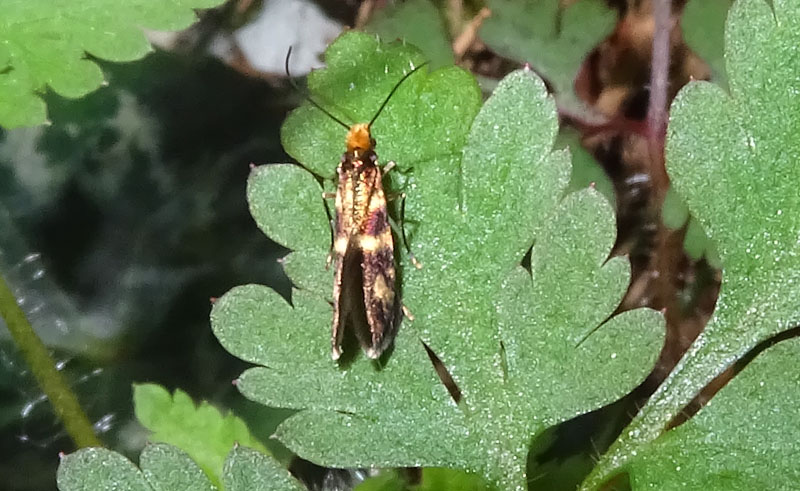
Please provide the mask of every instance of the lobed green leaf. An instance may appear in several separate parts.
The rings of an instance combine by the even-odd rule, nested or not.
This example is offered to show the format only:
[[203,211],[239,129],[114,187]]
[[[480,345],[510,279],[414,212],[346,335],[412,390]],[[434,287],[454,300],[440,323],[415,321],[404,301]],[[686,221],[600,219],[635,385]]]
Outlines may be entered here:
[[399,39],[412,44],[420,49],[430,63],[432,68],[437,68],[453,64],[454,57],[444,20],[435,5],[429,0],[409,0],[402,2],[396,2],[378,10],[363,29],[367,32],[375,33],[385,40]]
[[424,468],[421,473],[421,481],[417,484],[409,485],[407,479],[398,472],[393,471],[383,472],[366,480],[355,488],[355,491],[474,491],[486,491],[490,489],[477,475],[451,469],[441,468]]
[[[355,352],[342,365],[330,361],[331,275],[323,262],[331,241],[319,195],[323,188],[299,166],[277,165],[256,169],[251,177],[248,196],[258,225],[294,251],[284,263],[297,287],[290,304],[270,289],[255,285],[237,287],[218,300],[212,312],[212,325],[221,343],[235,355],[259,365],[240,376],[238,387],[249,398],[264,404],[300,410],[279,426],[276,437],[304,458],[333,467],[386,466],[454,467],[476,474],[500,489],[525,489],[525,464],[528,442],[547,426],[615,400],[642,380],[655,358],[661,339],[659,315],[639,311],[619,317],[578,345],[578,341],[613,311],[628,281],[627,267],[619,260],[605,262],[614,239],[613,213],[604,199],[592,190],[577,191],[564,200],[570,175],[570,153],[552,149],[558,128],[555,106],[542,81],[527,69],[507,76],[477,115],[481,97],[471,76],[453,67],[415,73],[398,91],[374,126],[379,157],[398,161],[399,175],[387,175],[387,190],[407,192],[406,224],[412,249],[424,265],[421,270],[411,269],[398,253],[403,301],[416,317],[404,320],[390,355],[375,363]],[[347,120],[367,121],[403,73],[422,58],[411,46],[381,44],[371,36],[346,32],[329,49],[326,68],[309,77],[313,98]],[[320,176],[331,176],[344,148],[344,130],[311,105],[294,111],[281,130],[286,151]],[[435,354],[458,386],[461,395],[456,402],[437,376],[427,350]],[[519,265],[532,245],[533,280]],[[602,371],[604,380],[598,384],[592,375]]]
[[560,101],[569,105],[578,105],[574,91],[573,84],[585,57],[613,30],[616,20],[614,12],[597,0],[580,0],[565,8],[559,0],[491,0],[487,2],[493,14],[484,21],[480,30],[481,39],[494,51],[503,56],[528,64],[550,83]]
[[684,39],[690,48],[710,66],[712,74],[713,81],[724,87],[728,84],[725,69],[724,44],[724,25],[727,14],[733,2],[732,0],[690,0],[685,6],[681,15],[681,27]]
[[142,474],[154,491],[194,490],[201,491],[214,491],[218,489],[209,479],[190,455],[178,448],[167,444],[159,443],[155,444],[148,444],[142,452],[139,459]]
[[169,491],[182,490],[211,491],[222,489],[229,491],[247,490],[252,491],[301,491],[306,488],[297,481],[273,458],[263,453],[246,447],[236,446],[227,455],[221,477],[222,484],[213,484],[192,458],[181,450],[168,444],[152,444],[145,448],[140,457],[140,469],[122,455],[104,448],[85,448],[64,457],[60,463],[57,475],[59,491]]
[[[265,447],[250,434],[244,422],[232,414],[223,415],[220,411],[204,401],[198,407],[185,392],[178,390],[171,394],[161,386],[154,384],[134,385],[134,405],[136,416],[143,425],[153,432],[149,437],[149,441],[169,443],[181,449],[191,457],[215,485],[220,485],[224,460],[234,444],[241,444],[267,453]],[[142,459],[149,455],[145,452]]]
[[112,491],[152,491],[146,479],[133,463],[120,454],[104,448],[85,448],[61,458],[57,474],[57,484],[60,491]]
[[292,477],[287,470],[281,467],[277,461],[262,453],[246,447],[235,446],[227,457],[224,468],[224,490],[232,491],[305,491],[306,487]]
[[670,376],[604,458],[584,486],[592,489],[657,442],[665,427],[706,384],[759,343],[800,323],[800,220],[799,168],[800,144],[796,136],[800,130],[800,107],[797,103],[800,84],[797,68],[800,64],[800,3],[796,0],[775,0],[771,7],[763,0],[739,0],[732,6],[726,26],[726,57],[730,94],[707,82],[691,83],[680,92],[672,105],[666,153],[672,183],[716,247],[723,269],[723,283],[714,314],[705,329]]
[[12,1],[4,3],[0,24],[0,125],[7,128],[40,124],[46,122],[46,107],[40,95],[48,88],[63,96],[73,98],[80,97],[98,88],[104,81],[99,67],[86,55],[118,62],[137,60],[150,52],[151,48],[141,29],[176,30],[185,28],[196,20],[193,9],[215,7],[221,0],[140,0],[124,2],[109,0],[88,0],[77,3],[64,0],[51,0],[47,2]]
[[651,445],[626,469],[630,474],[634,489],[697,489],[716,490],[745,489],[792,489],[800,480],[800,472],[795,457],[800,451],[800,431],[796,423],[800,415],[797,397],[800,392],[800,376],[786,367],[795,365],[800,353],[800,340],[794,339],[781,343],[761,354],[715,396],[712,402],[686,423],[666,433]]
[[85,448],[63,458],[58,471],[57,481],[60,491],[86,490],[145,491],[166,491],[178,489],[206,490],[211,491],[219,489],[210,482],[198,465],[186,454],[177,448],[164,444],[156,444],[146,446],[140,457],[140,470],[123,456],[110,450],[99,448]]

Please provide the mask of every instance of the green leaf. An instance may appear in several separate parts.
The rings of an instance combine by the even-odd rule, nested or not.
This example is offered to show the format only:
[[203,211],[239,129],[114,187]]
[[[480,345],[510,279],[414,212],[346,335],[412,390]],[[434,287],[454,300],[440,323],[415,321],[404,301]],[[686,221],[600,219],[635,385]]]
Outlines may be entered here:
[[616,14],[598,0],[580,0],[567,8],[562,7],[560,0],[489,0],[487,3],[493,14],[483,22],[479,36],[494,51],[501,55],[528,64],[550,83],[561,104],[577,105],[573,84],[584,59],[594,47],[610,34],[616,22]]
[[212,482],[219,485],[226,456],[235,443],[267,453],[265,447],[251,436],[244,422],[232,414],[222,415],[219,410],[204,401],[197,407],[187,394],[179,389],[172,395],[164,388],[155,384],[134,385],[134,403],[136,416],[143,425],[153,432],[148,439],[152,441],[164,442],[176,446],[189,454],[200,466]]
[[432,69],[453,64],[454,59],[451,45],[444,22],[438,10],[430,0],[407,0],[395,3],[385,8],[379,9],[373,17],[364,28],[365,32],[375,33],[388,42],[397,38],[412,44],[420,49],[430,63]]
[[610,451],[586,483],[587,490],[597,486],[659,436],[665,426],[710,381],[757,344],[800,323],[800,205],[798,156],[800,152],[800,107],[797,96],[800,90],[797,68],[800,64],[800,0],[774,0],[771,7],[762,0],[740,0],[731,8],[726,31],[726,56],[731,94],[708,82],[691,83],[682,90],[672,105],[666,153],[667,163],[673,184],[716,247],[723,269],[723,283],[714,315],[682,361]]
[[140,457],[141,471],[121,454],[102,448],[85,448],[64,457],[60,463],[57,475],[59,491],[165,491],[188,490],[196,491],[224,489],[228,491],[301,491],[307,489],[296,480],[275,459],[258,451],[236,445],[230,452],[225,460],[222,477],[223,487],[213,484],[191,457],[179,449],[167,444],[155,444],[146,446]]
[[681,25],[683,36],[689,47],[711,67],[712,75],[714,81],[724,87],[727,85],[724,54],[724,30],[726,17],[733,2],[732,0],[690,0],[684,8],[681,17]]
[[119,2],[111,0],[88,0],[77,3],[64,0],[52,0],[47,2],[5,2],[0,20],[0,125],[7,128],[40,124],[46,121],[46,109],[40,95],[47,87],[63,96],[73,98],[80,97],[97,88],[104,82],[100,68],[85,55],[115,61],[132,61],[140,58],[152,50],[140,28],[164,30],[180,30],[197,20],[192,9],[215,7],[221,0],[138,0],[134,2]]
[[189,455],[176,447],[161,443],[163,444],[148,444],[140,455],[140,466],[143,474],[154,491],[193,490],[201,491],[205,490],[210,491],[218,489],[217,486],[213,485],[200,468]]
[[483,491],[488,489],[485,483],[481,480],[479,476],[449,469],[433,468],[425,468],[422,473],[422,481],[420,485],[412,487],[413,491]]
[[685,252],[692,260],[698,260],[704,257],[712,267],[718,269],[722,266],[713,243],[708,237],[697,219],[690,215],[689,209],[673,186],[667,190],[661,210],[661,218],[665,226],[672,229],[686,228],[683,246]]
[[800,416],[800,406],[797,402],[800,391],[800,377],[796,371],[786,369],[796,365],[800,352],[800,340],[793,339],[778,344],[760,355],[714,397],[713,403],[704,408],[692,419],[653,442],[628,468],[634,489],[702,489],[706,490],[757,489],[794,489],[800,481],[800,471],[796,457],[800,451],[800,427],[796,424]]
[[714,244],[708,237],[700,224],[694,217],[690,217],[688,223],[683,245],[684,249],[689,257],[694,260],[698,260],[704,258],[709,262],[710,266],[717,269],[722,268],[722,264],[716,251]]
[[661,209],[661,218],[665,226],[673,230],[682,228],[686,224],[690,217],[689,210],[680,195],[676,192],[674,187],[669,187],[666,193]]
[[355,491],[481,491],[491,490],[479,476],[452,469],[438,468],[426,468],[422,470],[421,480],[420,484],[409,485],[406,479],[396,471],[383,472],[377,476],[369,478],[355,488]]
[[591,186],[595,187],[610,203],[614,203],[616,199],[613,183],[601,165],[588,150],[581,145],[580,137],[578,132],[567,127],[561,127],[554,148],[568,148],[572,159],[572,174],[566,192],[571,192]]
[[57,484],[60,491],[112,491],[152,491],[146,479],[134,464],[121,455],[108,449],[91,447],[79,450],[62,458],[57,473]]
[[293,478],[286,469],[280,466],[276,460],[260,452],[244,447],[237,446],[229,453],[224,466],[224,490],[229,491],[306,491],[306,487]]
[[[571,162],[567,151],[552,151],[558,127],[555,106],[542,81],[527,69],[508,76],[476,116],[481,97],[473,79],[456,67],[431,72],[419,71],[400,89],[374,127],[380,160],[396,159],[399,168],[386,188],[408,192],[406,215],[412,249],[425,266],[416,271],[401,257],[403,301],[416,317],[402,324],[392,353],[379,365],[354,352],[353,361],[339,366],[330,360],[331,288],[332,272],[324,269],[331,236],[316,180],[300,166],[272,165],[254,170],[247,193],[257,223],[310,265],[291,267],[292,280],[303,288],[293,291],[291,305],[269,288],[256,285],[238,286],[217,301],[212,311],[212,327],[223,345],[234,354],[259,366],[241,375],[238,386],[247,397],[264,404],[301,410],[279,426],[276,436],[297,454],[321,465],[337,467],[451,467],[477,474],[498,489],[524,489],[527,446],[535,434],[552,425],[615,400],[640,382],[652,366],[661,344],[661,316],[651,311],[636,311],[615,318],[578,346],[578,342],[615,309],[628,284],[628,266],[621,258],[605,262],[616,234],[610,205],[594,190],[581,190],[565,197]],[[341,112],[367,121],[397,80],[420,55],[405,45],[380,45],[373,37],[347,32],[330,47],[327,69],[316,72],[309,82],[318,100],[335,101]],[[321,175],[331,176],[344,149],[344,131],[315,108],[301,107],[283,124],[285,150]],[[460,402],[453,401],[430,362],[424,343],[439,357],[461,390]],[[532,275],[518,265],[533,244]]]
[[382,472],[378,475],[367,479],[354,488],[354,491],[406,491],[408,486],[407,480],[396,472],[391,470]]
[[211,491],[216,489],[190,457],[177,448],[165,444],[147,445],[141,455],[140,460],[141,472],[134,464],[118,453],[102,448],[85,448],[64,457],[60,463],[57,475],[58,488],[62,491],[76,491],[80,490],[95,491],[170,491],[179,489],[206,490]]

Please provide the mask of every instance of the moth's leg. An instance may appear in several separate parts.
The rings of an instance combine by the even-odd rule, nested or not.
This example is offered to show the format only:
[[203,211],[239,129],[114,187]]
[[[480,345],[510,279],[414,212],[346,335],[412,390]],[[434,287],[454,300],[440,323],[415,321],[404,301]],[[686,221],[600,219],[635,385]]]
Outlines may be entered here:
[[[331,244],[330,242],[329,250],[326,257],[325,269],[328,270],[333,260],[333,238],[331,238]],[[331,220],[330,224],[332,229],[333,223]]]
[[389,172],[397,166],[395,165],[397,165],[395,161],[388,161],[384,166],[382,169],[382,175],[386,175]]
[[405,317],[409,319],[409,321],[414,321],[414,316],[408,308],[403,303],[402,307],[402,311]]
[[329,220],[328,220],[330,232],[330,241],[329,250],[326,259],[326,270],[329,269],[332,262],[333,257],[334,237],[335,232],[334,231],[335,225],[329,209],[327,204],[328,203],[324,201],[328,199],[333,199],[336,197],[336,193],[326,192],[322,192],[323,203],[324,203],[326,214]]
[[[401,214],[400,218],[401,224],[401,233],[406,250],[413,265],[418,269],[422,269],[422,264],[418,261],[414,255],[411,250],[406,236],[405,229],[405,211],[406,197],[405,193],[402,193],[400,198],[401,200]],[[413,316],[408,317],[413,319]]]
[[401,200],[401,207],[400,226],[389,216],[389,222],[393,229],[402,237],[403,243],[409,257],[409,259],[417,269],[421,269],[422,265],[416,258],[410,248],[405,231],[404,225],[405,223],[405,200],[406,196],[405,193],[401,193],[397,196],[394,196],[393,199],[400,198]]
[[[393,169],[397,166],[396,161],[388,161],[384,166],[381,171],[383,177],[387,174]],[[395,200],[395,199],[405,197],[404,193],[398,192],[394,192],[392,193],[385,193],[385,198],[387,202]]]
[[[397,167],[397,165],[395,161],[389,161],[383,165],[382,170],[382,176],[384,176]],[[407,171],[399,170],[397,171],[404,175],[405,175]],[[411,169],[406,169],[409,170]]]
[[[404,246],[405,247],[410,260],[417,269],[421,269],[423,267],[411,251],[405,232],[404,224],[405,222],[405,203],[406,193],[386,193],[386,201],[392,201],[399,198],[401,199],[401,206],[400,227],[389,217],[389,222],[397,234],[397,228],[401,229],[399,233],[402,237]],[[390,171],[396,167],[396,161],[388,161],[382,170],[382,174],[385,175]]]

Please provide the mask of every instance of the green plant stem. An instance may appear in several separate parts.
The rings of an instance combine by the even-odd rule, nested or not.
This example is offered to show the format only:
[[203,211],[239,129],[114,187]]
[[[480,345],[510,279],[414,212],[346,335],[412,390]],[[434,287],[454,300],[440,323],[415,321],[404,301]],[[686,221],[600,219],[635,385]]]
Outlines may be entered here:
[[57,416],[62,422],[67,432],[78,447],[103,446],[95,434],[90,421],[80,406],[76,396],[55,366],[54,361],[18,305],[16,299],[4,278],[0,274],[0,313],[8,328],[14,341],[41,388],[51,403]]

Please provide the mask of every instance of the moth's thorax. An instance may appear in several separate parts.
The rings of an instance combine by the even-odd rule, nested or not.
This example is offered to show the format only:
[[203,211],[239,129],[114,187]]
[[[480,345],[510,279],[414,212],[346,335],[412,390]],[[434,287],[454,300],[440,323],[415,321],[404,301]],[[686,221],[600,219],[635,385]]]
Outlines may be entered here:
[[337,195],[341,196],[343,208],[349,211],[354,226],[350,233],[359,233],[368,218],[374,210],[370,209],[376,205],[374,195],[379,195],[381,202],[383,198],[380,179],[381,170],[377,164],[377,156],[373,150],[367,150],[359,156],[349,152],[344,154],[339,170],[339,187]]
[[365,153],[374,150],[375,144],[375,140],[371,137],[370,128],[368,123],[359,123],[351,126],[346,137],[346,141],[347,153],[352,155],[357,158],[361,156]]

